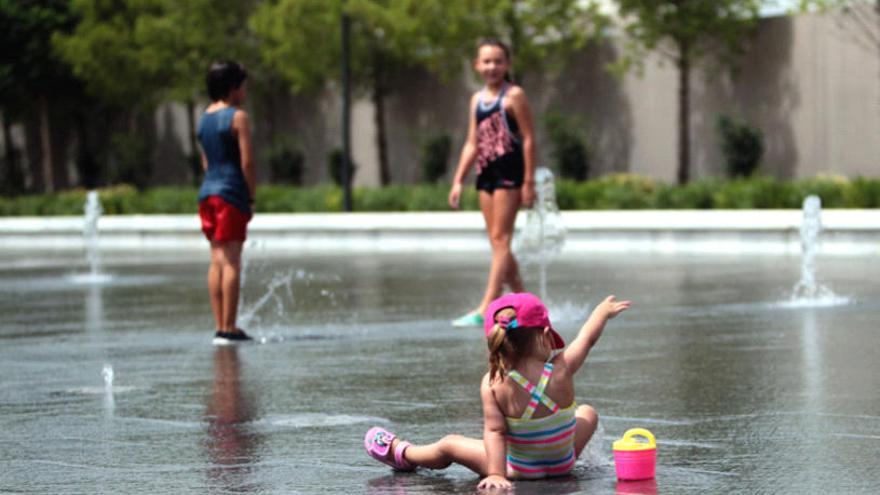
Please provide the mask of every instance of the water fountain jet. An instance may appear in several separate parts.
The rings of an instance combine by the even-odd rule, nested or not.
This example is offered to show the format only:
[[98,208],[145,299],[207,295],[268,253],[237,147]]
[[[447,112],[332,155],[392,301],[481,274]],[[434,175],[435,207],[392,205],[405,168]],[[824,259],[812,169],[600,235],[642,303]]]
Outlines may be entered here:
[[104,401],[105,409],[108,415],[112,415],[115,406],[115,402],[113,394],[113,386],[114,372],[112,366],[109,364],[104,364],[101,372],[104,382]]
[[810,195],[804,199],[802,205],[803,217],[800,228],[802,258],[800,279],[794,286],[790,300],[786,305],[793,306],[832,306],[850,303],[849,299],[835,294],[831,289],[817,281],[816,272],[816,260],[822,227],[821,220],[821,199],[815,195]]
[[546,301],[547,295],[547,288],[546,271],[548,263],[562,250],[565,240],[565,230],[556,201],[554,178],[553,174],[547,167],[539,167],[535,173],[535,183],[536,196],[534,206],[526,212],[526,222],[523,228],[518,231],[514,243],[514,249],[520,262],[525,266],[537,265],[539,270],[539,296]]
[[113,276],[101,272],[101,261],[99,243],[99,232],[98,223],[103,212],[98,195],[97,191],[88,191],[87,198],[84,208],[84,218],[83,235],[86,254],[86,260],[89,266],[89,272],[85,274],[78,274],[73,276],[72,279],[75,283],[90,284],[101,284],[109,282]]

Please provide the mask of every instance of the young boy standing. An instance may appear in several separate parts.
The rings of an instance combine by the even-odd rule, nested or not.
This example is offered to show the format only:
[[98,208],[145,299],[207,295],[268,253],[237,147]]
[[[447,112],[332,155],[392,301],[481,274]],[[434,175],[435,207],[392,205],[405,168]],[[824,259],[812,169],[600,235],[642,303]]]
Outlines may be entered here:
[[206,77],[208,95],[212,101],[199,121],[198,136],[201,147],[201,158],[205,176],[199,192],[199,213],[202,229],[211,245],[211,260],[207,278],[209,295],[216,326],[214,345],[224,345],[252,339],[236,323],[240,284],[240,266],[242,249],[246,236],[247,224],[251,218],[256,182],[256,173],[253,157],[248,116],[240,107],[246,95],[246,71],[240,63],[232,61],[222,61],[211,64]]

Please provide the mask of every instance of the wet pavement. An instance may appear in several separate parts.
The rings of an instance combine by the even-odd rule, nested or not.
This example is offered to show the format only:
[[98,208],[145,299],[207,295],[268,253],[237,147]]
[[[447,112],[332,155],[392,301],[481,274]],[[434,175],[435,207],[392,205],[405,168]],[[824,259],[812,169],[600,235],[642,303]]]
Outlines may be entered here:
[[[427,256],[374,255],[285,258],[252,249],[245,269],[241,322],[260,342],[232,349],[211,346],[212,323],[204,284],[207,252],[182,255],[106,255],[104,271],[112,276],[109,284],[78,284],[73,276],[87,270],[81,256],[40,253],[2,254],[0,262],[0,424],[0,492],[27,493],[473,493],[479,479],[464,468],[397,474],[365,455],[361,438],[370,425],[381,424],[413,442],[430,442],[448,433],[480,436],[482,423],[478,386],[487,363],[481,331],[453,329],[447,323],[478,300],[488,262],[485,255]],[[787,303],[801,266],[798,257],[588,255],[558,259],[550,266],[548,304],[554,325],[569,339],[596,303],[610,293],[633,300],[633,308],[612,322],[576,379],[578,402],[592,404],[600,414],[600,431],[571,476],[555,480],[517,483],[516,493],[872,493],[880,482],[880,266],[869,258],[818,258],[819,280],[849,302],[821,307]],[[615,480],[611,445],[628,427],[646,427],[658,437],[657,479],[628,485]],[[113,368],[113,387],[106,387],[101,371],[106,364]],[[531,270],[526,279],[536,288],[537,275]]]

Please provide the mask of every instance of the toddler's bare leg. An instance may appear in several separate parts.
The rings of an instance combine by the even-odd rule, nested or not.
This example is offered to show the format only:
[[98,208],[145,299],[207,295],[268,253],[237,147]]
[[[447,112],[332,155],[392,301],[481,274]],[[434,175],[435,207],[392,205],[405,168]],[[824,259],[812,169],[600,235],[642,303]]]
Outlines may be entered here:
[[577,408],[575,415],[576,419],[575,444],[575,455],[579,456],[592,437],[598,425],[598,415],[594,409],[588,405],[582,405]]
[[[447,435],[437,442],[423,446],[413,445],[407,448],[404,454],[407,461],[418,466],[434,469],[443,469],[454,463],[460,464],[481,475],[485,475],[487,462],[485,448],[482,440],[456,435]],[[395,440],[394,447],[396,447],[398,440]]]

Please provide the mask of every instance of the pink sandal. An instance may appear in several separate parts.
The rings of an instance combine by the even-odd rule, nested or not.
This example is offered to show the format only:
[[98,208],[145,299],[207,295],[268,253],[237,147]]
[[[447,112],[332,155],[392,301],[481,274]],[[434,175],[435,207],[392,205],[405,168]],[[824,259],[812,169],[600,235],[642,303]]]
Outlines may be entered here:
[[375,459],[388,465],[397,470],[404,471],[412,471],[416,467],[404,458],[404,452],[412,444],[404,441],[399,442],[393,453],[393,461],[388,458],[388,452],[396,437],[395,435],[380,427],[372,427],[366,434],[364,440],[364,445],[368,454]]

